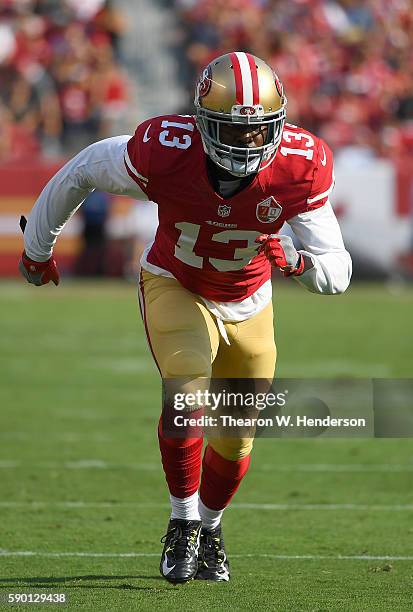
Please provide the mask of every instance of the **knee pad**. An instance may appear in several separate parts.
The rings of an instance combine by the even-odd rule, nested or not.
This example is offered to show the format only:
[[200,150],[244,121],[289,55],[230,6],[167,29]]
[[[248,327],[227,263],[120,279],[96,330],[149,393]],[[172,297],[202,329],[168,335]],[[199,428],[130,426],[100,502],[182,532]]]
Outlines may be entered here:
[[225,437],[221,438],[212,438],[208,439],[208,443],[213,449],[217,453],[226,459],[232,461],[236,461],[242,459],[251,453],[254,439],[252,438],[238,438]]
[[200,377],[210,377],[211,373],[211,364],[208,358],[200,352],[193,349],[180,349],[166,358],[164,365],[164,377],[167,378],[181,377],[185,378]]

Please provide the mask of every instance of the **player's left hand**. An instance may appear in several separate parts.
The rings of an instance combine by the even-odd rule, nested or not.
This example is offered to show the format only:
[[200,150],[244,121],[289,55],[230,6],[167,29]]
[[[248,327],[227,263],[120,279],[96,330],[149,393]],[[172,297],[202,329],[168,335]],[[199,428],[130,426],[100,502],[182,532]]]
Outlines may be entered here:
[[23,252],[19,265],[19,270],[29,283],[39,286],[49,283],[51,281],[57,286],[59,283],[59,274],[55,261],[52,257],[44,262],[37,262],[28,258],[25,252]]
[[295,248],[292,240],[289,236],[283,235],[272,234],[270,235],[261,235],[255,240],[260,246],[259,251],[264,253],[266,257],[270,262],[272,266],[280,268],[285,276],[296,275],[302,274],[304,270],[304,258]]
[[[26,255],[25,251],[23,251],[19,265],[19,270],[22,275],[28,282],[37,286],[41,286],[47,284],[51,281],[57,286],[60,281],[60,277],[55,260],[51,257],[47,260],[43,262],[38,262],[31,259]],[[24,235],[27,223],[26,217],[21,216],[19,224],[22,232]]]

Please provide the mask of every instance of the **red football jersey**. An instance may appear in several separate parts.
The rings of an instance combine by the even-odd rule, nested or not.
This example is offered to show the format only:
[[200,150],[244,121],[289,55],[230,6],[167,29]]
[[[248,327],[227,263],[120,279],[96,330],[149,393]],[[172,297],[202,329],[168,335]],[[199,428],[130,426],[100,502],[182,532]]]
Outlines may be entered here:
[[150,199],[158,204],[159,225],[154,243],[147,257],[148,262],[168,271],[187,289],[208,299],[222,302],[243,300],[255,292],[271,275],[271,266],[263,254],[257,254],[256,238],[262,234],[277,233],[285,221],[298,214],[322,206],[333,186],[333,172],[332,153],[325,143],[304,129],[289,124],[285,125],[282,141],[273,162],[265,169],[258,173],[248,187],[226,199],[215,192],[208,178],[205,155],[200,135],[193,116],[170,115],[149,119],[140,125],[127,145],[125,164],[128,172]]

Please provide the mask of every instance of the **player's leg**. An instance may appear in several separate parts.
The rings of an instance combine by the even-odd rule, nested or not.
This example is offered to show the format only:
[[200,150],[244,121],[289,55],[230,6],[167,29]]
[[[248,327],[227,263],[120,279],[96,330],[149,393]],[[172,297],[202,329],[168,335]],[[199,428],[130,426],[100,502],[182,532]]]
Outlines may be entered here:
[[[192,294],[183,288],[176,280],[157,276],[143,271],[142,276],[140,299],[141,308],[148,340],[154,359],[163,378],[170,379],[195,381],[200,378],[210,378],[212,363],[218,349],[219,336],[215,322],[202,303]],[[169,580],[175,582],[183,582],[191,578],[196,571],[200,521],[198,510],[198,492],[200,477],[203,441],[202,436],[180,437],[172,437],[166,433],[161,417],[158,431],[159,443],[163,467],[170,494],[172,510],[171,519],[165,539],[165,547],[161,562],[161,573]]]
[[[229,573],[222,535],[221,524],[222,514],[237,490],[250,465],[250,455],[253,443],[253,434],[246,436],[223,431],[221,437],[210,437],[204,454],[199,506],[203,526],[201,536],[201,561],[197,579],[229,580]],[[244,322],[225,325],[231,345],[221,343],[217,356],[213,365],[213,378],[243,379],[250,378],[272,380],[274,375],[276,358],[276,349],[274,340],[272,304],[269,304],[261,313]]]

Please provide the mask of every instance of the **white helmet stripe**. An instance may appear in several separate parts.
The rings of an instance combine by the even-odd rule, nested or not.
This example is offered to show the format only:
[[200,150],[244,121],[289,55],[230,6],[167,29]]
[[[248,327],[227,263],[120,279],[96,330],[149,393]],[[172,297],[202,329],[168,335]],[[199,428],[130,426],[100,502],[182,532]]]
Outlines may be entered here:
[[253,85],[250,65],[247,57],[246,53],[242,52],[235,52],[239,62],[241,70],[243,93],[243,105],[248,106],[253,106]]

